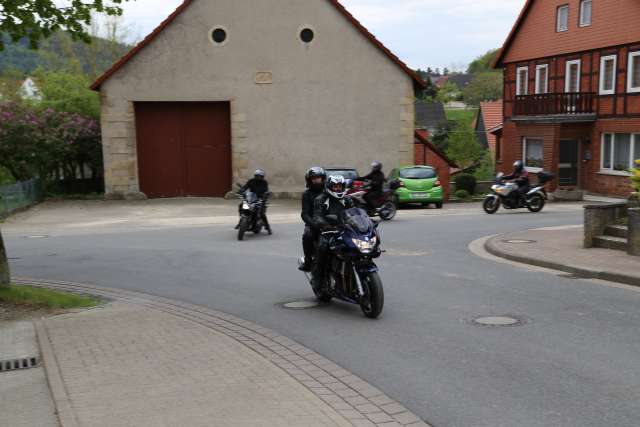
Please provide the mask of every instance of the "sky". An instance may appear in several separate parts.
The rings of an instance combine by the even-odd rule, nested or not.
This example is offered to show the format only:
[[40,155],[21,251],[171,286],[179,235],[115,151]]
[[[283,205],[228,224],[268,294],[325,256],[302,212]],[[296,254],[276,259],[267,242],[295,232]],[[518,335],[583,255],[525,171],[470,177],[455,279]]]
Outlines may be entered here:
[[[461,71],[465,69],[468,63],[490,49],[501,47],[526,0],[342,0],[341,2],[354,16],[390,49],[412,68],[447,68]],[[139,40],[150,32],[180,4],[183,0],[137,0],[125,4],[124,20],[130,26],[132,34]]]

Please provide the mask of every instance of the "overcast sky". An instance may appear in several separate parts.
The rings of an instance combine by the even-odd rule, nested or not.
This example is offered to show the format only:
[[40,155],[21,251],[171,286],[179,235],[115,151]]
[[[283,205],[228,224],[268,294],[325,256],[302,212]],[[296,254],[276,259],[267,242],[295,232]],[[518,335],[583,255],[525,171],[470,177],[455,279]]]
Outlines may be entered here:
[[[471,60],[490,49],[501,46],[526,0],[341,0],[342,4],[389,48],[413,68],[440,67],[463,69]],[[180,4],[183,0],[137,0],[125,5],[125,21],[132,26],[133,32],[138,38],[142,38],[154,28]]]

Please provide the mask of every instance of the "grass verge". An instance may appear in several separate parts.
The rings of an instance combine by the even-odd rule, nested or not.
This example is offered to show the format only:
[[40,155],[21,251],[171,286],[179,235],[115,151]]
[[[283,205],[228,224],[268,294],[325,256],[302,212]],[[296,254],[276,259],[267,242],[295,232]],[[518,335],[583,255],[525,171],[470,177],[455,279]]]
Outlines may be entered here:
[[44,307],[58,309],[87,308],[96,306],[101,303],[98,299],[64,292],[55,291],[47,289],[28,286],[16,285],[12,285],[8,287],[0,287],[0,302],[11,303],[17,305]]
[[446,116],[448,120],[456,122],[464,121],[470,123],[473,121],[478,110],[474,108],[470,108],[468,109],[449,109],[445,110]]

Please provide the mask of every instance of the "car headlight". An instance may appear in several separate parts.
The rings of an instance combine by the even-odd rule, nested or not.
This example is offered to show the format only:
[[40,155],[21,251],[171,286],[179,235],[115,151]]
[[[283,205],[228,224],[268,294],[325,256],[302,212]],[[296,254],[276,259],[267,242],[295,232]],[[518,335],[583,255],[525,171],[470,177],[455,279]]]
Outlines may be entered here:
[[356,247],[363,253],[371,253],[375,247],[377,243],[377,237],[375,236],[370,239],[366,240],[357,239],[353,238],[352,240]]

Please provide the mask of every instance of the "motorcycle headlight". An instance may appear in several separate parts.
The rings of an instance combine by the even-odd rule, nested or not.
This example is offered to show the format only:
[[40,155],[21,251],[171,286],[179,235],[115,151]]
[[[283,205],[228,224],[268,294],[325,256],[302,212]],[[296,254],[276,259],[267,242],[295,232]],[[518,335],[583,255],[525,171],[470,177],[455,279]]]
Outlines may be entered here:
[[250,209],[250,205],[246,201],[242,203],[242,209],[244,210],[248,210]]
[[377,243],[377,237],[375,236],[370,239],[366,240],[357,239],[353,238],[352,240],[354,244],[360,251],[361,252],[366,254],[371,253],[374,249]]

